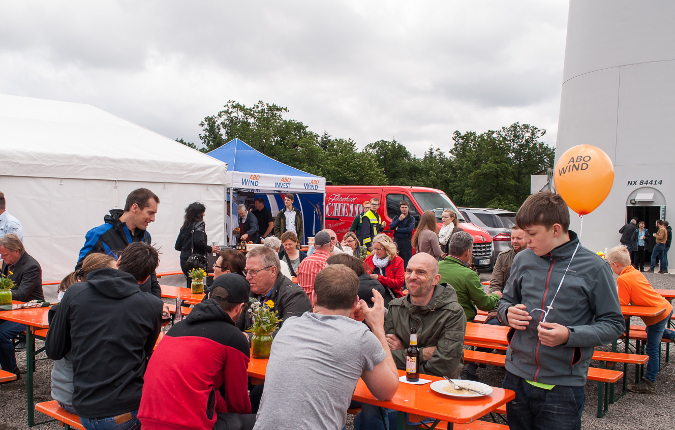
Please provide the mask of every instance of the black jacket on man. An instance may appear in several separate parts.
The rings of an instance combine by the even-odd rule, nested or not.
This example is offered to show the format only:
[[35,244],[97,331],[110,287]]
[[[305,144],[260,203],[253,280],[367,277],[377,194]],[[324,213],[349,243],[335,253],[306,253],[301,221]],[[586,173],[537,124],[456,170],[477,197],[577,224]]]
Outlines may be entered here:
[[631,246],[632,242],[632,238],[633,234],[638,227],[630,221],[619,230],[622,235],[620,241],[620,243],[627,246]]
[[32,300],[44,300],[42,285],[42,276],[41,267],[37,261],[25,251],[14,265],[8,265],[3,262],[2,269],[2,274],[9,277],[15,284],[15,288],[11,289],[12,300],[26,302]]
[[[86,235],[85,243],[80,251],[75,271],[81,268],[84,258],[92,252],[100,253],[104,253],[117,259],[121,252],[130,244],[136,242],[143,242],[147,244],[151,244],[151,235],[145,230],[135,229],[133,236],[125,224],[118,219],[125,212],[120,209],[111,209],[109,215],[105,215],[103,224],[88,231]],[[141,287],[142,291],[151,293],[161,299],[161,288],[154,272],[150,277]]]
[[259,243],[260,241],[259,231],[257,218],[249,211],[248,211],[245,219],[241,220],[241,224],[243,228],[241,228],[240,235],[246,234],[248,235],[247,242]]
[[137,410],[140,404],[145,370],[161,328],[163,302],[152,295],[141,291],[135,278],[131,274],[109,268],[89,272],[87,281],[74,284],[68,288],[51,322],[46,341],[47,356],[54,360],[62,359],[69,351],[73,366],[74,376],[73,406],[80,416],[87,418],[102,418],[115,416]]
[[[307,295],[304,290],[281,273],[278,273],[276,282],[269,294],[262,299],[265,301],[272,300],[274,304],[274,309],[282,320],[280,324],[280,329],[286,319],[292,316],[300,316],[306,311],[312,312],[312,305]],[[252,324],[252,319],[248,312],[250,304],[241,314],[236,323],[237,328],[244,330],[250,328]],[[252,290],[249,295],[250,298],[259,298]],[[275,336],[278,330],[271,334]]]

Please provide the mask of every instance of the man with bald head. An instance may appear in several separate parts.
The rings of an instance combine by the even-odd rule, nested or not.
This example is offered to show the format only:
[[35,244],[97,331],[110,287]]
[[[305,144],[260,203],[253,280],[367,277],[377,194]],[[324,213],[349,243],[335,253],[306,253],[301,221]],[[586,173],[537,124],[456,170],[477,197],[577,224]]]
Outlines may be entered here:
[[[457,300],[457,294],[452,286],[440,283],[437,260],[427,253],[417,253],[410,260],[406,269],[405,278],[408,295],[390,301],[385,321],[385,329],[387,341],[398,369],[406,370],[406,350],[409,345],[411,328],[416,328],[418,345],[420,350],[419,373],[457,378],[462,368],[463,360],[463,348],[466,319],[463,309]],[[389,428],[396,428],[396,411],[386,409],[382,411],[380,407],[364,404],[361,411],[356,417],[354,422],[355,430],[364,429],[385,429],[381,413],[385,413],[389,420]]]

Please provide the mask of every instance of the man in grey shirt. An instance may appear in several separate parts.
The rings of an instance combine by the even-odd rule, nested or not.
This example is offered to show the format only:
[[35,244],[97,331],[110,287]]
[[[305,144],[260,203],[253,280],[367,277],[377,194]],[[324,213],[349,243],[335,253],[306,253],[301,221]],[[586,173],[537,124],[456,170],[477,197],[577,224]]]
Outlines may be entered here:
[[[291,428],[342,429],[345,425],[348,406],[359,378],[363,379],[371,393],[380,401],[389,401],[395,394],[399,384],[398,373],[385,336],[384,327],[384,299],[375,289],[372,308],[357,297],[359,281],[354,271],[343,265],[329,265],[318,274],[315,281],[314,313],[307,312],[299,317],[292,317],[285,321],[274,340],[265,376],[265,386],[254,430]],[[358,314],[362,314],[368,326],[356,320]]]

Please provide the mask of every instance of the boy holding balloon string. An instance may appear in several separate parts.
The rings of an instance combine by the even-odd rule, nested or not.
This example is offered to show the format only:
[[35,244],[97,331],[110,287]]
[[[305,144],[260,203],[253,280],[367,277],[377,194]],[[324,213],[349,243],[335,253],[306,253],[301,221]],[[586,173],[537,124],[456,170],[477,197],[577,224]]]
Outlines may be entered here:
[[595,253],[581,246],[576,233],[569,230],[569,209],[562,197],[550,192],[540,192],[529,197],[516,214],[516,223],[523,231],[528,249],[518,253],[514,259],[511,272],[498,307],[499,321],[511,327],[506,360],[506,375],[502,387],[516,391],[515,400],[507,404],[507,418],[511,429],[539,429],[554,425],[558,430],[579,429],[585,400],[584,388],[594,347],[607,344],[617,339],[624,330],[624,322],[615,285],[609,265]]

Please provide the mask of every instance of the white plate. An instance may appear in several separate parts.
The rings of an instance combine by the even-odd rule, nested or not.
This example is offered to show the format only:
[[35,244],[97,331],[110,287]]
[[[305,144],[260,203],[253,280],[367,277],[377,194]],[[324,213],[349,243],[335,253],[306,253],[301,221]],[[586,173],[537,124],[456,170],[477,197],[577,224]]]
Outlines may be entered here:
[[438,393],[454,397],[466,398],[481,397],[485,395],[489,395],[493,391],[491,387],[485,384],[479,382],[466,380],[454,379],[452,380],[460,387],[464,386],[479,390],[483,390],[484,394],[480,394],[474,393],[462,395],[458,394],[454,394],[446,391],[443,388],[450,384],[445,380],[440,380],[433,382],[430,386],[430,388]]
[[490,264],[490,260],[489,259],[485,259],[483,260],[479,260],[479,265],[488,265]]

